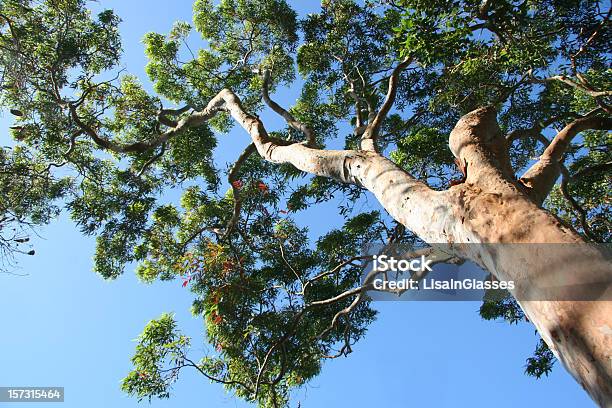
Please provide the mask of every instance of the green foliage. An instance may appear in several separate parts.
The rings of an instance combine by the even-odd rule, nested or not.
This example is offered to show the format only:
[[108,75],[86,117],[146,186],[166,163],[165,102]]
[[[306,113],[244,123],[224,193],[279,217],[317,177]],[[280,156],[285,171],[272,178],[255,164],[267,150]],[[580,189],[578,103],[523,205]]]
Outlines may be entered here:
[[[223,383],[238,395],[252,401],[257,400],[264,406],[286,400],[289,388],[301,385],[319,373],[324,356],[331,356],[338,344],[349,345],[341,353],[350,353],[350,345],[362,337],[375,314],[365,301],[351,312],[350,319],[330,327],[334,315],[349,305],[350,299],[327,306],[313,306],[315,301],[333,297],[355,286],[359,279],[359,264],[353,264],[322,277],[320,272],[336,266],[339,261],[355,256],[359,247],[379,233],[378,213],[360,215],[348,221],[341,230],[334,230],[319,240],[314,251],[308,247],[307,232],[288,219],[264,217],[252,221],[246,231],[253,241],[233,240],[231,246],[205,241],[185,253],[174,268],[196,297],[192,310],[195,315],[204,317],[208,342],[216,347],[216,354],[206,356],[196,365],[199,369]],[[182,367],[176,360],[175,342],[182,337],[169,334],[175,326],[165,323],[162,335],[150,335],[150,327],[158,327],[161,323],[154,321],[145,330],[134,357],[135,369],[125,380],[123,388],[139,396],[166,396],[168,380],[154,373],[176,371],[175,378]],[[166,207],[156,211],[156,221],[175,225],[179,223],[178,213],[174,208]],[[182,199],[187,211],[203,200],[197,191],[191,190],[190,194]],[[169,261],[158,254],[156,259],[150,258],[146,267],[160,270]],[[260,377],[260,365],[269,353],[267,369]],[[167,362],[167,353],[172,353],[174,360]],[[259,396],[253,394],[259,383]],[[251,246],[258,246],[257,252],[251,251]],[[149,281],[154,276],[144,274]]]
[[30,228],[36,226],[46,224],[59,214],[60,210],[58,201],[66,195],[71,189],[73,180],[68,177],[58,179],[50,173],[50,168],[39,158],[32,155],[27,150],[18,146],[12,149],[6,148],[0,149],[0,269],[10,266],[15,253],[34,255],[35,251],[28,245]]
[[[194,112],[202,110],[221,89],[232,89],[252,115],[262,114],[262,71],[270,70],[270,93],[300,77],[301,92],[287,111],[314,131],[318,147],[359,148],[359,129],[345,130],[367,124],[383,103],[392,69],[405,57],[410,63],[399,77],[396,101],[380,130],[379,145],[401,167],[440,190],[457,174],[446,138],[459,116],[479,106],[496,105],[503,132],[537,127],[547,136],[576,116],[610,107],[609,96],[595,98],[587,90],[610,90],[609,47],[611,36],[600,2],[564,0],[529,1],[322,1],[320,11],[300,18],[284,0],[195,0],[193,22],[176,22],[166,34],[150,32],[143,37],[147,73],[154,91],[120,69],[119,18],[110,10],[93,16],[84,0],[4,0],[0,2],[0,103],[15,119],[10,131],[16,147],[1,150],[0,244],[10,252],[27,242],[22,235],[3,235],[14,225],[45,224],[64,208],[85,234],[97,236],[94,270],[106,279],[118,278],[131,263],[142,282],[174,281],[192,294],[194,314],[204,319],[206,339],[217,350],[196,362],[188,359],[189,340],[180,334],[171,315],[152,321],[140,336],[133,367],[122,388],[139,398],[167,397],[182,368],[194,369],[246,400],[272,407],[287,404],[290,391],[318,375],[325,360],[349,354],[376,315],[365,298],[344,294],[360,285],[359,247],[367,243],[415,239],[398,226],[388,227],[389,214],[364,210],[363,188],[319,177],[311,177],[290,166],[264,162],[256,152],[245,158],[235,170],[218,168],[212,153],[234,122],[224,113],[190,129],[174,130]],[[581,133],[569,150],[565,163],[572,176],[567,188],[582,207],[591,233],[600,241],[610,240],[610,134],[594,131]],[[344,225],[317,238],[297,221],[313,204],[336,204]],[[525,318],[520,308],[510,296],[486,300],[480,309],[481,317],[517,323]],[[512,164],[519,173],[543,150],[535,138],[521,138],[510,146]],[[585,232],[580,212],[555,190],[545,205],[562,219]],[[549,372],[554,360],[541,342],[525,371],[538,377]],[[305,135],[287,126],[269,134],[288,141],[302,141]],[[575,87],[551,78],[561,74],[584,85]],[[189,46],[194,37],[206,45],[199,50]],[[180,188],[181,199],[172,200]]]
[[524,313],[514,298],[510,294],[509,292],[504,291],[504,293],[500,296],[496,294],[496,296],[492,296],[484,301],[480,308],[479,313],[482,318],[486,320],[496,320],[501,319],[511,324],[516,324],[526,319]]
[[148,95],[136,77],[126,75],[121,77],[118,92],[111,92],[109,96],[102,94],[101,98],[108,98],[114,109],[114,115],[111,119],[107,119],[104,124],[109,131],[121,135],[122,141],[127,142],[143,141],[143,136],[152,134],[155,130],[156,118],[155,116],[158,108],[158,100]]
[[240,94],[246,106],[256,106],[259,101],[260,84],[252,70],[269,69],[273,74],[274,84],[293,80],[293,64],[291,55],[297,40],[296,14],[285,1],[277,0],[260,1],[234,0],[221,1],[218,5],[208,0],[199,0],[194,3],[194,28],[209,45],[209,49],[202,49],[188,61],[181,63],[180,50],[192,30],[192,26],[183,22],[177,23],[167,37],[156,33],[148,33],[144,40],[149,63],[146,68],[147,74],[154,83],[156,92],[174,102],[186,102],[193,106],[204,106],[212,96],[223,88],[231,88]]
[[527,359],[527,363],[525,367],[525,372],[527,375],[539,378],[546,376],[552,371],[552,368],[556,360],[555,356],[542,339],[540,339],[533,356]]
[[[411,56],[426,66],[424,74],[427,78],[421,89],[421,98],[438,117],[431,120],[441,129],[453,126],[457,116],[446,114],[452,112],[461,114],[483,105],[492,104],[499,106],[502,123],[508,131],[541,121],[564,112],[587,112],[588,108],[575,106],[575,98],[584,99],[584,93],[579,89],[569,87],[556,81],[540,82],[530,79],[561,74],[571,76],[581,72],[593,86],[607,69],[606,56],[610,35],[609,30],[598,30],[603,12],[599,1],[566,1],[562,0],[513,2],[509,1],[488,2],[470,1],[431,1],[405,0],[398,3],[404,10],[397,32],[403,54]],[[603,83],[599,82],[596,89],[609,89],[609,79]],[[598,33],[586,47],[581,47],[597,29]]]
[[[596,242],[609,242],[612,238],[612,208],[610,208],[609,198],[612,194],[612,185],[610,181],[609,164],[612,159],[612,137],[609,132],[597,131],[584,132],[582,143],[584,147],[579,150],[571,152],[574,160],[568,167],[570,172],[574,176],[568,184],[568,192],[579,204],[586,214],[586,218],[590,231],[590,235]],[[556,186],[547,199],[546,206],[554,211],[562,219],[584,233],[584,224],[581,219],[581,214],[563,195],[560,188]]]
[[46,165],[35,157],[31,156],[28,151],[19,147],[12,149],[0,149],[0,190],[3,194],[3,199],[0,203],[0,213],[25,222],[30,222],[34,224],[43,224],[48,222],[58,213],[59,208],[52,203],[65,195],[71,186],[71,178],[56,179],[51,176]]
[[137,396],[139,400],[147,397],[150,401],[151,397],[166,398],[170,396],[169,389],[171,385],[178,378],[178,372],[164,372],[165,364],[171,364],[180,366],[186,364],[184,352],[190,343],[190,339],[180,334],[176,328],[176,323],[171,314],[163,314],[159,319],[153,320],[146,325],[142,333],[138,338],[138,343],[135,354],[132,359],[134,370],[129,373],[122,383],[122,389],[129,394]]
[[102,176],[97,180],[84,179],[81,185],[82,193],[67,204],[73,218],[81,228],[84,233],[91,234],[98,231],[96,253],[94,259],[94,270],[105,278],[115,278],[122,273],[126,263],[135,259],[133,249],[135,243],[139,241],[148,221],[148,216],[154,205],[155,201],[153,194],[155,185],[134,176],[131,172],[113,168],[108,162],[100,164],[98,176]]
[[[446,142],[448,136],[441,133],[438,129],[425,127],[414,127],[406,137],[398,140],[396,149],[390,153],[390,158],[401,167],[411,171],[418,176],[427,180],[430,178],[441,180],[445,180],[453,170],[450,166],[454,163],[452,154],[449,149],[436,149],[432,150],[430,146],[440,145]],[[441,172],[440,166],[444,166]],[[432,180],[433,185],[436,180]],[[419,168],[418,172],[414,171]]]

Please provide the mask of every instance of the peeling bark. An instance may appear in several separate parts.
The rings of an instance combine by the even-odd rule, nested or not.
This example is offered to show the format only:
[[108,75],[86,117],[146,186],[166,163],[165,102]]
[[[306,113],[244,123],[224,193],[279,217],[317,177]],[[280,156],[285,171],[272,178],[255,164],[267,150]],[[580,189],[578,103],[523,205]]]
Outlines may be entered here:
[[[500,280],[515,280],[516,287],[512,292],[528,318],[536,327],[541,336],[565,367],[600,406],[608,407],[612,402],[612,301],[540,301],[519,299],[546,298],[544,293],[534,293],[534,288],[545,286],[542,282],[562,276],[574,277],[578,284],[584,276],[609,276],[611,272],[603,255],[594,249],[589,249],[582,245],[573,253],[564,253],[564,259],[558,259],[557,254],[534,251],[527,247],[522,251],[517,251],[516,247],[496,246],[496,252],[488,245],[467,248],[466,250],[478,248],[477,252],[465,254],[471,259],[482,265]],[[560,243],[579,244],[585,242],[574,231],[560,223],[555,217],[539,207],[527,196],[519,190],[514,195],[510,192],[497,193],[477,186],[466,184],[452,188],[448,193],[455,218],[462,218],[452,230],[456,242],[505,243]],[[608,286],[605,290],[609,298],[612,288]],[[505,190],[508,184],[500,184],[500,190]]]

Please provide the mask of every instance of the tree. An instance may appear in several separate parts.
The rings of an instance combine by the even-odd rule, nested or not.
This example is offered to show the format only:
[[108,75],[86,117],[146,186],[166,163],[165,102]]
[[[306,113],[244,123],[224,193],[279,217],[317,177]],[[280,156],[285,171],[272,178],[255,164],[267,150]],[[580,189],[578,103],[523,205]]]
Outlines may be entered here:
[[64,195],[71,187],[71,178],[65,178],[57,179],[50,174],[51,167],[31,156],[28,151],[18,147],[0,149],[0,191],[2,191],[2,200],[0,204],[0,265],[0,273],[14,274],[10,270],[13,265],[15,254],[35,255],[35,251],[30,244],[30,234],[35,226],[47,223],[59,213],[60,208],[55,204],[55,200]]
[[[243,398],[269,407],[286,404],[290,389],[317,375],[324,359],[348,355],[375,316],[360,280],[359,247],[368,242],[486,243],[564,243],[607,242],[610,237],[609,177],[610,75],[608,56],[610,11],[596,1],[377,1],[323,0],[320,12],[300,19],[284,0],[195,0],[193,25],[178,21],[168,34],[146,34],[147,73],[157,94],[149,94],[136,78],[120,72],[119,18],[110,10],[93,17],[84,0],[6,0],[1,3],[2,103],[19,113],[13,133],[22,150],[51,168],[70,167],[73,178],[53,199],[61,198],[84,234],[97,234],[94,270],[108,280],[119,276],[129,262],[138,263],[136,272],[143,281],[180,279],[194,294],[193,313],[204,317],[208,339],[218,351],[198,361],[188,355],[190,340],[181,334],[170,314],[149,323],[142,333],[133,361],[134,369],[123,381],[124,390],[141,398],[168,397],[170,387],[184,368],[192,368]],[[612,310],[610,302],[521,300],[553,264],[578,277],[586,266],[606,264],[605,254],[591,248],[559,264],[554,253],[517,252],[503,247],[456,245],[457,254],[477,262],[499,279],[521,282],[511,293],[517,299],[486,300],[480,312],[485,318],[530,319],[543,339],[526,371],[538,376],[549,371],[554,354],[599,405],[606,406],[612,400],[609,329]],[[309,233],[293,221],[294,213],[336,198],[345,224],[308,244]],[[213,151],[219,138],[237,124],[250,137],[242,154],[226,172],[215,163]],[[285,108],[271,98],[275,88],[301,83],[301,94],[293,107]],[[287,128],[272,133],[256,114],[268,108],[284,119]],[[360,213],[356,204],[370,193],[381,204],[381,211]],[[179,204],[164,201],[164,193],[179,186],[184,190]],[[194,52],[188,43],[198,34],[207,46]]]

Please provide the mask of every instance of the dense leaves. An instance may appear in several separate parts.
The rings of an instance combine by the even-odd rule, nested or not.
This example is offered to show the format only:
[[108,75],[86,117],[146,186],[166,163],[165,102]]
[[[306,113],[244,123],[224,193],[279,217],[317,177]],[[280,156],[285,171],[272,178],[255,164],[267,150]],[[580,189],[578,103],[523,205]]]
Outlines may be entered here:
[[5,267],[10,267],[15,253],[35,254],[35,250],[29,246],[31,228],[47,223],[58,214],[60,210],[58,200],[68,193],[72,183],[70,178],[57,179],[50,174],[50,166],[27,153],[24,149],[17,147],[13,149],[6,148],[0,149],[0,262],[0,270],[5,271]]
[[[134,369],[124,380],[123,389],[139,398],[168,397],[182,369],[193,369],[247,400],[271,407],[285,405],[292,390],[317,375],[326,360],[349,354],[376,315],[359,290],[360,246],[370,242],[403,242],[416,239],[383,212],[371,211],[363,188],[307,175],[290,166],[267,163],[249,148],[228,170],[213,155],[234,123],[224,111],[192,127],[182,126],[225,88],[232,90],[252,115],[263,113],[262,90],[268,72],[270,93],[282,86],[301,86],[296,102],[285,110],[312,130],[317,147],[358,148],[364,126],[371,122],[385,99],[389,78],[402,60],[406,66],[400,75],[395,105],[380,128],[379,145],[397,164],[438,190],[461,178],[448,149],[448,135],[460,115],[480,106],[495,105],[508,142],[513,167],[518,176],[544,148],[553,133],[578,116],[610,114],[609,14],[603,2],[566,0],[526,1],[323,0],[319,12],[300,17],[284,0],[196,0],[193,22],[177,22],[167,34],[148,32],[143,39],[152,93],[144,82],[120,70],[119,18],[110,10],[93,15],[84,0],[1,0],[0,5],[0,102],[15,120],[11,130],[13,148],[1,150],[0,245],[9,251],[27,252],[25,234],[11,232],[12,225],[45,224],[64,207],[85,234],[98,237],[93,269],[106,279],[117,278],[132,264],[142,282],[174,281],[194,297],[192,312],[204,320],[206,340],[215,350],[195,358],[189,347],[194,341],[183,336],[170,314],[150,322],[140,337],[133,360]],[[610,241],[610,135],[604,131],[588,131],[576,138],[565,159],[565,180],[548,199],[545,206],[593,241]],[[479,312],[484,319],[525,320],[521,309],[510,296],[486,300]],[[303,223],[312,205],[337,205],[337,219],[325,220],[328,229],[318,238]],[[538,377],[548,373],[555,359],[541,342],[525,371]],[[289,125],[270,134],[286,141],[303,141],[304,133]],[[189,44],[195,40],[205,45],[199,50]]]
[[[318,373],[325,359],[350,353],[351,347],[364,333],[374,314],[365,300],[335,323],[334,315],[351,304],[351,298],[325,304],[319,301],[336,297],[359,284],[361,267],[355,256],[358,248],[375,237],[381,228],[376,213],[359,215],[346,223],[343,229],[334,231],[321,238],[312,250],[308,245],[307,231],[299,228],[290,220],[261,214],[257,211],[249,214],[253,219],[244,229],[245,237],[232,240],[230,245],[222,245],[206,240],[174,260],[173,271],[182,278],[182,286],[189,287],[195,296],[192,313],[204,318],[209,343],[217,350],[194,364],[195,368],[214,378],[248,400],[257,400],[264,406],[273,406],[287,400],[289,387],[302,385]],[[159,344],[151,345],[146,328],[140,341],[135,359],[135,370],[126,378],[124,387],[130,392],[140,396],[151,395],[165,396],[183,366],[183,361],[167,361],[151,351],[151,347],[167,347]],[[160,272],[162,279],[172,278],[167,274],[168,260],[163,254],[177,252],[171,233],[157,243],[168,248],[156,248],[157,252],[138,269],[141,277],[150,281]],[[168,208],[156,219],[171,226],[178,222],[176,210]],[[144,370],[148,373],[146,378],[141,375]]]

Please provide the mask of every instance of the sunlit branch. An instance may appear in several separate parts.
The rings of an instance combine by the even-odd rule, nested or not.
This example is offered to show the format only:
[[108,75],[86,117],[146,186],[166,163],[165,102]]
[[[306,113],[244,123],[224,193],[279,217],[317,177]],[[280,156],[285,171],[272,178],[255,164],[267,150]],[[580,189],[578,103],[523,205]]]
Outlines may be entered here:
[[589,84],[579,80],[577,81],[567,76],[563,75],[558,75],[554,76],[541,79],[536,78],[532,78],[531,81],[533,83],[543,83],[555,81],[558,81],[568,86],[578,89],[583,92],[594,98],[596,98],[612,96],[612,90],[596,90],[592,88]]
[[377,151],[377,138],[383,123],[387,115],[394,104],[401,72],[413,61],[411,57],[406,58],[394,68],[388,83],[388,91],[385,99],[381,107],[369,124],[362,136],[361,146],[363,150],[370,151]]
[[521,178],[520,181],[530,189],[530,194],[538,203],[542,203],[553,187],[559,175],[561,170],[559,166],[574,137],[581,132],[587,130],[608,130],[612,129],[612,118],[595,115],[600,110],[597,109],[584,116],[573,121],[564,127],[553,139],[543,152],[538,161],[529,168]]
[[268,69],[263,72],[263,79],[262,94],[264,102],[275,112],[282,117],[290,127],[304,134],[306,138],[307,146],[316,146],[316,141],[314,133],[310,127],[297,120],[294,116],[270,98],[269,94],[270,72]]
[[236,185],[238,174],[243,164],[256,150],[254,143],[250,143],[238,158],[232,167],[228,175],[228,181],[232,189],[234,202],[232,216],[225,229],[223,236],[223,238],[227,238],[237,223],[240,216],[241,206],[241,201],[240,186]]

